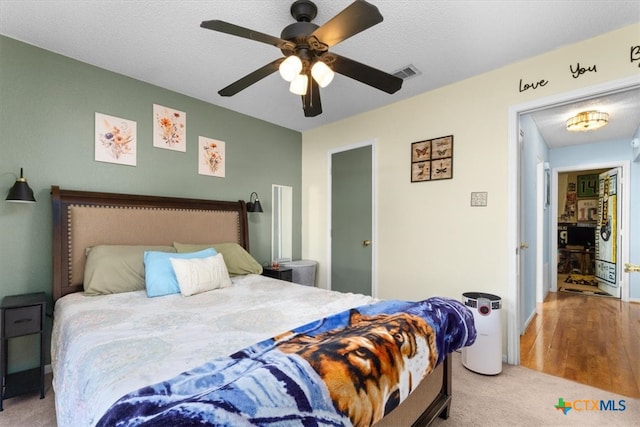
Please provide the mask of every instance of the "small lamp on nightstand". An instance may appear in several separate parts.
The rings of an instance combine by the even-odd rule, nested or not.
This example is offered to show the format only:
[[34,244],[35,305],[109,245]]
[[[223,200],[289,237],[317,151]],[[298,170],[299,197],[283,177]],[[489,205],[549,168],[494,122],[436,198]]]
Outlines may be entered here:
[[23,203],[32,203],[36,202],[33,191],[28,185],[26,180],[23,176],[23,170],[21,167],[20,175],[6,197],[6,201],[10,202]]
[[[256,192],[252,192],[250,196],[250,199],[248,203],[247,201],[247,211],[250,212],[263,212],[258,196]],[[255,195],[255,199],[253,199],[254,194]]]

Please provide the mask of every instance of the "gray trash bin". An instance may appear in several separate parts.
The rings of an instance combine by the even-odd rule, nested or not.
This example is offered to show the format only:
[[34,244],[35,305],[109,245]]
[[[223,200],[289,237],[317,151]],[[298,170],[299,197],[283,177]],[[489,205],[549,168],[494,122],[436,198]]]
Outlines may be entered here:
[[280,263],[281,266],[291,268],[292,270],[292,282],[303,285],[310,286],[315,286],[315,279],[317,262],[312,260],[296,260],[294,261],[284,262]]

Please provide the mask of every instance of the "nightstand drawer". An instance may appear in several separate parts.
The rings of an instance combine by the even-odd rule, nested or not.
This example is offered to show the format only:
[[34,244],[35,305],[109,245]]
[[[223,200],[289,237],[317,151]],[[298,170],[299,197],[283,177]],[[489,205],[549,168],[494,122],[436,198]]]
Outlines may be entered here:
[[273,267],[263,267],[263,271],[262,275],[273,278],[285,281],[292,282],[292,268],[285,268],[281,267],[275,270]]
[[31,306],[5,309],[5,323],[3,324],[4,332],[4,336],[7,338],[30,334],[41,332],[41,305]]
[[[0,411],[2,411],[4,399],[26,393],[35,390],[39,390],[41,399],[45,397],[44,382],[44,371],[45,351],[44,320],[46,305],[46,294],[42,292],[6,296],[1,300],[0,307],[1,334],[0,345]],[[8,362],[10,350],[9,342],[13,338],[33,334],[39,334],[39,367],[15,372],[8,374]]]

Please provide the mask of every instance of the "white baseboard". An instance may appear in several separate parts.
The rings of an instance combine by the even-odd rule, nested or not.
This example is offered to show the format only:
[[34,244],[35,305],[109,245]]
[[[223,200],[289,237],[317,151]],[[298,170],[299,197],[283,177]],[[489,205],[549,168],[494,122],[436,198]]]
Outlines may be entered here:
[[536,310],[534,310],[529,317],[525,322],[523,326],[523,330],[522,332],[523,334],[526,330],[528,326],[533,319],[536,314]]

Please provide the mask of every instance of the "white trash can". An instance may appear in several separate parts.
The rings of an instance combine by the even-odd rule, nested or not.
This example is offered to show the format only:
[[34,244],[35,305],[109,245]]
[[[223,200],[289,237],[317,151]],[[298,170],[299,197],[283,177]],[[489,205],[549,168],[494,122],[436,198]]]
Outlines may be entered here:
[[500,311],[501,307],[501,298],[492,294],[476,292],[463,293],[463,304],[472,311],[477,332],[477,337],[474,345],[462,348],[462,364],[471,371],[487,375],[496,375],[502,371],[502,327]]
[[292,282],[295,283],[308,286],[315,286],[315,282],[316,270],[317,262],[312,260],[298,260],[294,261],[282,262],[279,264],[284,267],[292,268]]

